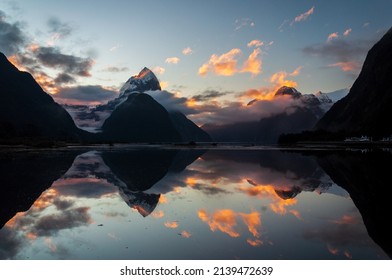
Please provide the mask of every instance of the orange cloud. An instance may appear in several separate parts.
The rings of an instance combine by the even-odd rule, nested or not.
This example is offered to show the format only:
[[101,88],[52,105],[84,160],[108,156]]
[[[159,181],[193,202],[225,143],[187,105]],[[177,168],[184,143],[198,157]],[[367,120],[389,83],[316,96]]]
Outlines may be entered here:
[[182,54],[185,55],[189,55],[193,53],[193,51],[190,47],[186,47],[188,48],[184,48],[182,51]]
[[[255,211],[248,214],[246,213],[237,213],[230,209],[223,209],[215,211],[212,215],[208,214],[205,209],[201,209],[198,213],[199,218],[204,222],[208,224],[212,232],[218,230],[234,238],[240,237],[240,234],[235,228],[237,225],[237,220],[238,216],[244,223],[247,227],[249,232],[257,239],[262,235],[259,231],[261,227],[261,218],[259,213]],[[261,240],[252,240],[254,244],[262,242]]]
[[168,87],[169,83],[166,81],[160,81],[159,83],[162,90]]
[[159,198],[159,203],[164,204],[168,202],[166,197],[162,194],[161,194]]
[[180,60],[180,58],[176,57],[170,57],[166,59],[165,62],[169,64],[178,64],[178,63]]
[[327,42],[329,42],[333,40],[338,38],[339,37],[338,32],[334,32],[334,33],[329,34],[327,40]]
[[258,57],[261,52],[262,51],[258,48],[257,48],[250,54],[248,58],[244,63],[242,69],[241,68],[240,72],[248,72],[252,74],[253,75],[257,75],[262,72],[261,71],[262,62],[260,58]]
[[254,239],[248,238],[247,241],[248,244],[255,247],[261,246],[263,243],[263,241],[258,239]]
[[[237,67],[238,61],[238,56],[242,53],[240,49],[236,48],[219,56],[214,54],[210,57],[209,61],[205,63],[200,67],[198,71],[199,75],[204,76],[209,72],[211,72],[217,75],[226,76],[231,76],[237,73],[243,73],[248,72],[254,75],[261,73],[261,68],[262,62],[259,56],[261,51],[258,47],[251,53],[247,59],[243,64],[242,68],[238,69]],[[256,39],[250,43],[252,47],[257,44]]]
[[197,179],[193,177],[188,177],[185,181],[186,185],[193,187],[194,186],[197,184]]
[[219,56],[215,54],[211,55],[211,56],[208,62],[202,65],[199,69],[199,75],[204,76],[210,71],[218,75],[227,76],[231,76],[237,72],[237,61],[236,57],[241,53],[241,49],[235,48],[226,53]]
[[250,196],[258,197],[261,199],[269,199],[273,201],[269,204],[270,209],[276,214],[285,215],[287,212],[286,208],[290,206],[294,205],[298,202],[295,198],[291,199],[287,199],[285,200],[278,196],[278,195],[275,190],[275,187],[271,185],[256,185],[258,186],[248,187],[249,186],[244,187],[240,187],[239,190]]
[[[278,89],[283,86],[293,87],[297,87],[299,85],[295,81],[288,79],[289,76],[293,77],[299,74],[302,68],[301,66],[296,68],[293,72],[289,73],[282,71],[277,72],[272,75],[269,80],[271,84],[270,86],[262,87],[258,89],[251,89],[247,91],[240,97],[242,100],[244,102],[250,98],[257,100],[272,100],[275,98],[275,94]],[[284,98],[286,97],[281,97]]]
[[174,221],[170,222],[166,222],[164,223],[165,227],[169,228],[173,228],[173,229],[178,227],[178,223],[177,221]]
[[58,93],[60,90],[57,86],[57,85],[52,78],[45,74],[46,73],[40,72],[42,73],[36,73],[34,74],[34,78],[38,84],[42,87],[44,91],[48,93],[53,95]]
[[20,63],[18,58],[17,55],[13,55],[8,57],[7,57],[10,62],[21,71],[26,71],[27,69],[23,67],[24,66]]
[[299,75],[301,70],[302,70],[302,68],[304,67],[300,66],[298,67],[294,70],[294,71],[289,74],[290,76],[294,77]]
[[161,210],[157,211],[156,211],[151,214],[152,217],[159,219],[159,218],[163,218],[164,216],[164,212]]
[[191,237],[191,233],[187,232],[189,231],[184,230],[181,232],[181,236],[185,238],[190,238]]
[[229,235],[230,236],[235,238],[241,235],[233,228],[237,225],[236,218],[236,214],[233,210],[229,209],[223,209],[217,211],[211,215],[208,214],[205,209],[198,210],[198,215],[201,220],[209,225],[210,229],[214,232],[218,230]]
[[247,45],[249,47],[260,47],[264,45],[264,42],[263,42],[259,40],[254,40],[250,41]]
[[289,213],[293,214],[298,220],[303,220],[303,219],[299,211],[297,210],[292,209],[288,211],[290,212]]
[[314,13],[315,8],[314,6],[307,11],[306,12],[299,15],[295,17],[294,22],[298,22],[305,21],[310,15]]
[[245,224],[247,225],[249,232],[251,232],[253,236],[257,238],[260,237],[261,234],[259,232],[257,228],[260,228],[261,226],[261,222],[260,213],[259,213],[255,211],[248,214],[242,213],[239,214]]
[[360,68],[360,66],[357,62],[353,61],[350,61],[346,62],[338,62],[333,64],[329,64],[328,67],[337,67],[341,69],[342,71],[347,72],[359,72]]
[[345,30],[343,34],[343,35],[347,37],[348,35],[349,37],[349,35],[352,31],[352,30],[350,27],[349,29]]

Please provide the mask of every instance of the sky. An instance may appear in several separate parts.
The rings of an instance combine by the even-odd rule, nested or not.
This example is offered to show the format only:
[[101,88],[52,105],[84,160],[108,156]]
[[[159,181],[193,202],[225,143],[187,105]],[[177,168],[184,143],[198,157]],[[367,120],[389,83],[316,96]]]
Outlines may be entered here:
[[[148,67],[155,73],[167,95],[171,98],[182,102],[190,114],[198,112],[233,106],[243,106],[254,100],[270,100],[276,90],[282,85],[293,86],[303,93],[328,92],[351,87],[359,73],[367,52],[392,25],[390,14],[392,7],[392,0],[354,1],[332,1],[278,0],[274,1],[258,0],[228,1],[221,0],[201,1],[174,0],[158,1],[149,0],[139,1],[128,0],[94,1],[0,0],[0,49],[19,69],[29,71],[43,88],[60,103],[98,105],[116,97],[120,88],[130,76],[136,75],[143,67]],[[199,121],[204,122],[205,118],[199,116]]]

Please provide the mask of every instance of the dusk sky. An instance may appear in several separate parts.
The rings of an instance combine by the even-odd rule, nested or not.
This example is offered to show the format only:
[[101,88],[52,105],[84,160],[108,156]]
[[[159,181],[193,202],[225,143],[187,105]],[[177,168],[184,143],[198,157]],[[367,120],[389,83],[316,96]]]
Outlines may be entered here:
[[233,1],[186,1],[182,0],[154,1],[92,1],[0,0],[0,50],[19,68],[29,71],[47,92],[60,102],[95,104],[105,102],[115,97],[123,83],[131,76],[136,74],[145,66],[154,71],[161,83],[162,87],[176,98],[186,98],[186,106],[212,104],[223,107],[232,102],[247,103],[253,99],[269,99],[272,92],[282,85],[294,86],[303,93],[328,92],[350,87],[359,73],[367,51],[391,26],[392,0],[358,1],[295,1],[281,0],[273,1],[255,0]]

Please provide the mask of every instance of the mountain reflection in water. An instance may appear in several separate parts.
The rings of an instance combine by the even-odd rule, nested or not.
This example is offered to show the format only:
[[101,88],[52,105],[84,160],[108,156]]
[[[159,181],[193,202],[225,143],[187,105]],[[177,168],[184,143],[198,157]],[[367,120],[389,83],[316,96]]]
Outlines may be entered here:
[[358,152],[324,151],[302,153],[273,150],[216,150],[206,151],[194,149],[103,149],[94,151],[77,151],[22,153],[2,153],[0,157],[0,184],[5,192],[1,203],[0,259],[348,259],[388,259],[391,254],[390,233],[383,225],[391,210],[386,202],[391,191],[387,187],[387,168],[392,162],[392,153],[377,151],[363,154]]

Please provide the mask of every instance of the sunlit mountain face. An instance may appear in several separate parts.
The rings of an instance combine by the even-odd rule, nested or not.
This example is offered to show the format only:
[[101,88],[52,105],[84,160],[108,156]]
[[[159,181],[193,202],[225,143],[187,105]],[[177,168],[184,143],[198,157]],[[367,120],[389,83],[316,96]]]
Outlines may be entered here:
[[[372,212],[367,212],[363,206],[366,189],[348,177],[341,181],[339,173],[328,167],[330,163],[340,164],[340,154],[324,152],[311,155],[275,150],[232,151],[224,150],[204,151],[200,150],[148,149],[141,150],[130,147],[121,149],[104,149],[79,153],[66,171],[37,197],[30,207],[16,213],[1,227],[0,258],[5,259],[216,259],[387,259],[390,246],[386,239],[376,234],[380,225]],[[388,160],[391,156],[382,152],[370,155],[354,152],[348,152],[353,169],[358,161],[363,165],[380,156]],[[378,184],[373,172],[369,170],[367,177],[370,183]],[[14,204],[22,203],[24,197],[13,199]],[[23,165],[14,164],[14,170],[22,170]],[[51,167],[56,170],[56,163]]]

